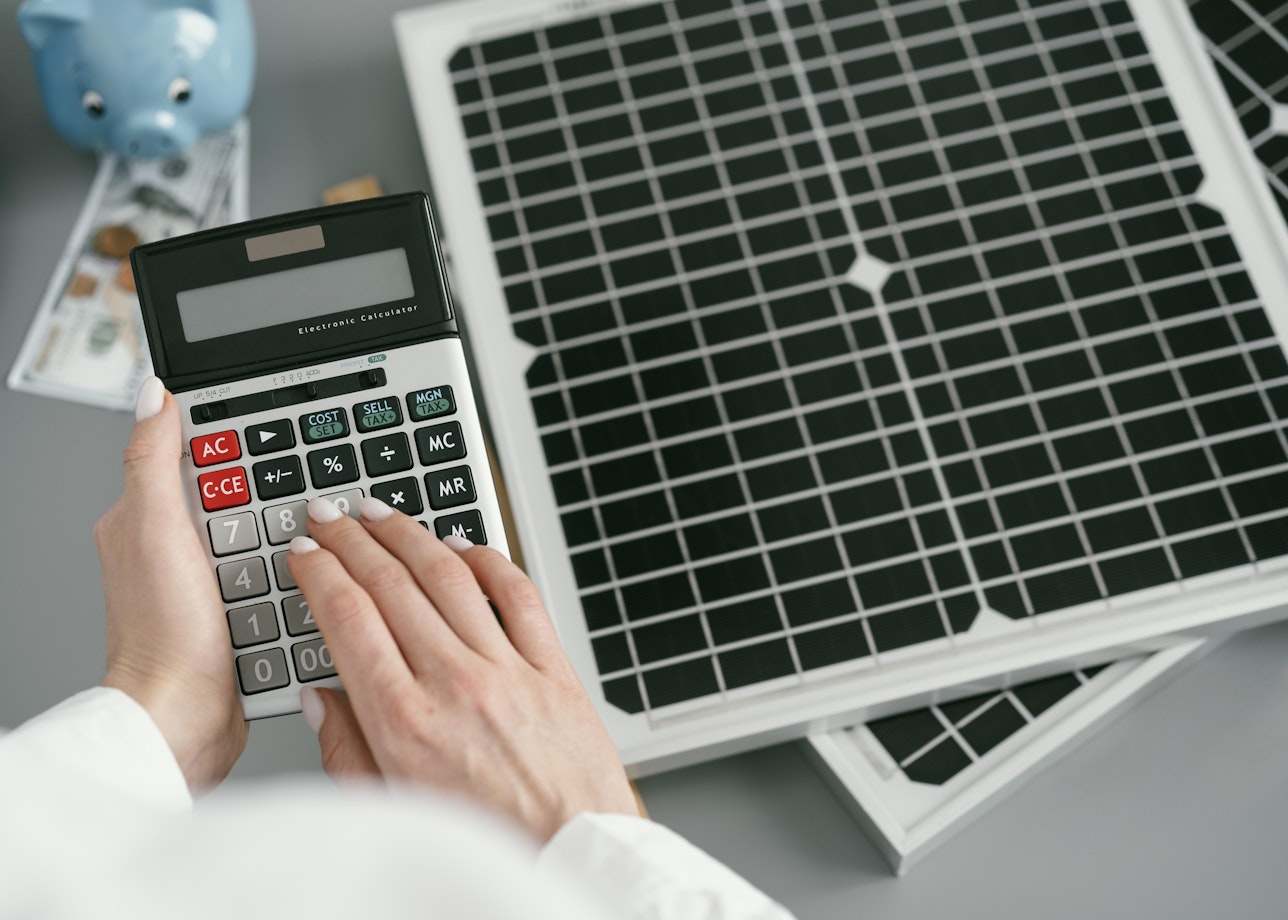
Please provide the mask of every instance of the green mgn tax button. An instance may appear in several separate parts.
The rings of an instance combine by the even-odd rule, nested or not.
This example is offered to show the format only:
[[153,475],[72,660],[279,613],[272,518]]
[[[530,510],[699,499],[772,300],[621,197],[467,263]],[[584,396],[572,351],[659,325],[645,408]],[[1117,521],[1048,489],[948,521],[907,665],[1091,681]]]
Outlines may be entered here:
[[444,385],[407,393],[406,399],[409,415],[415,420],[425,420],[454,413],[456,408],[451,386]]

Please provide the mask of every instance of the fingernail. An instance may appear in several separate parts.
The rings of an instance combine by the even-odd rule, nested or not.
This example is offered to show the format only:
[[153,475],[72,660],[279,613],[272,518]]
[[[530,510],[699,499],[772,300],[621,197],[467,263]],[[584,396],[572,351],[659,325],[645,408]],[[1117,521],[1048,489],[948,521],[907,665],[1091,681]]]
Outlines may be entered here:
[[290,542],[289,548],[292,553],[298,554],[302,554],[316,550],[320,548],[319,544],[311,538],[303,536],[293,538]]
[[135,413],[136,421],[141,421],[154,416],[160,412],[164,403],[165,389],[163,382],[157,376],[148,376],[140,387],[137,397]]
[[384,520],[393,514],[393,509],[382,501],[373,497],[367,497],[360,502],[360,516],[365,519],[373,521]]
[[454,534],[450,534],[442,539],[442,542],[450,548],[459,553],[467,550],[475,545],[469,540]]
[[310,500],[307,507],[309,517],[317,523],[329,523],[340,519],[344,514],[336,505],[327,499],[318,497]]
[[325,707],[317,690],[311,687],[306,687],[301,690],[300,696],[302,713],[307,723],[315,734],[319,733],[325,718],[326,712]]

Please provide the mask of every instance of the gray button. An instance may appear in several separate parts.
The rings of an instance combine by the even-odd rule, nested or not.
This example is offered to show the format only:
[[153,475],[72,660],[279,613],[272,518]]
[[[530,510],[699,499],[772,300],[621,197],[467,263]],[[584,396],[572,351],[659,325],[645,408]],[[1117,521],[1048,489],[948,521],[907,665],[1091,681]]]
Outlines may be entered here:
[[263,512],[269,545],[278,545],[288,542],[294,537],[307,535],[307,501],[297,501],[267,508]]
[[260,544],[254,512],[244,512],[213,518],[208,521],[208,529],[211,545],[215,556],[223,556],[259,548]]
[[245,695],[249,695],[287,686],[290,681],[285,654],[281,648],[273,648],[241,656],[236,661],[242,691]]
[[225,601],[234,601],[262,595],[268,593],[269,587],[265,562],[261,556],[223,564],[216,567],[222,595]]
[[292,650],[298,678],[302,683],[337,675],[330,652],[322,638],[293,645]]
[[335,504],[341,512],[347,514],[356,521],[360,518],[360,504],[364,496],[362,489],[353,489],[342,492],[322,496]]
[[274,605],[270,602],[258,604],[226,611],[234,648],[242,648],[275,640],[280,636]]
[[285,619],[287,632],[293,636],[297,636],[317,632],[318,628],[313,618],[307,601],[300,595],[292,595],[282,599],[283,614]]
[[289,551],[285,551],[274,554],[272,558],[278,587],[282,590],[289,590],[298,587],[289,570],[287,563],[287,558],[289,555]]

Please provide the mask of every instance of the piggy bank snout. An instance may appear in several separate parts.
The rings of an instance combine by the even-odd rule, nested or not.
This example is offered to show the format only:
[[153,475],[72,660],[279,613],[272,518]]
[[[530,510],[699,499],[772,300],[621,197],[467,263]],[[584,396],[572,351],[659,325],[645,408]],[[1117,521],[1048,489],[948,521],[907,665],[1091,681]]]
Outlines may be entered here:
[[177,117],[173,112],[160,109],[134,111],[112,128],[108,138],[109,144],[119,155],[132,158],[142,158],[167,156],[185,148],[196,139],[198,132],[191,120]]

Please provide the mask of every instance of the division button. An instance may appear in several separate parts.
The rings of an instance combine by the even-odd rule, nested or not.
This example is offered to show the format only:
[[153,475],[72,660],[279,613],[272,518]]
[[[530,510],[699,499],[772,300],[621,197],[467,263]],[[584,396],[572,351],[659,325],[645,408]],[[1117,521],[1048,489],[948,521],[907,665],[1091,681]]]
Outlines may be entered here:
[[400,405],[395,396],[361,403],[353,405],[355,426],[359,433],[366,433],[401,424],[403,420]]
[[229,430],[193,438],[190,443],[193,462],[199,468],[240,459],[241,453],[237,432]]
[[236,663],[242,692],[246,695],[250,695],[287,686],[290,682],[285,653],[281,648],[273,648],[238,657]]
[[349,432],[347,417],[344,408],[336,408],[319,411],[300,416],[299,423],[304,443],[311,444],[346,436]]
[[407,393],[406,400],[410,417],[414,420],[420,421],[454,413],[456,408],[451,386],[444,385]]
[[425,485],[430,507],[437,511],[474,502],[477,498],[470,468],[463,465],[425,474]]
[[414,476],[370,485],[371,496],[377,498],[388,506],[409,516],[420,515],[424,509],[420,495],[418,481]]
[[203,507],[206,511],[215,511],[248,503],[251,499],[244,468],[239,466],[203,474],[197,478]]
[[257,493],[261,500],[269,500],[303,492],[306,486],[300,461],[297,456],[291,455],[254,464],[252,471]]
[[444,424],[424,427],[417,430],[415,434],[420,461],[424,465],[432,465],[464,458],[466,453],[461,426],[457,421]]
[[393,433],[363,441],[361,446],[366,471],[369,476],[378,477],[409,470],[413,465],[409,442],[406,434],[399,432]]
[[250,426],[245,429],[247,451],[252,455],[261,455],[287,449],[295,446],[294,428],[290,419],[282,419]]
[[449,535],[454,535],[469,540],[477,545],[486,545],[486,538],[480,513],[476,509],[436,518],[434,522],[434,528],[437,536],[441,539]]
[[307,456],[311,477],[315,487],[322,489],[354,481],[360,478],[355,451],[351,444],[343,444],[310,452]]

